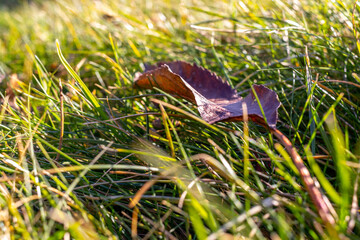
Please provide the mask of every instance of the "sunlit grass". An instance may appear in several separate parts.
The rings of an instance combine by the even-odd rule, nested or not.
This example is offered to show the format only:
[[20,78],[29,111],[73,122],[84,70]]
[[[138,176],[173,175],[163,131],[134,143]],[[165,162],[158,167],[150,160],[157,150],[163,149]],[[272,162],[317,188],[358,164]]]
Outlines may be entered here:
[[[360,106],[359,55],[359,5],[353,2],[325,1],[321,4],[315,1],[245,1],[159,1],[114,1],[59,0],[26,2],[13,9],[0,9],[0,78],[1,82],[0,137],[1,141],[0,166],[0,239],[206,239],[224,239],[228,237],[257,239],[340,239],[349,237],[355,240],[360,233],[358,205]],[[210,125],[203,121],[192,104],[168,95],[160,90],[146,91],[132,88],[135,72],[143,70],[145,64],[172,60],[183,60],[196,63],[215,72],[245,95],[253,83],[266,85],[277,93],[281,104],[277,126],[292,142],[329,201],[329,205],[336,223],[330,228],[324,225],[301,181],[299,174],[286,151],[266,129],[253,123],[221,123]]]

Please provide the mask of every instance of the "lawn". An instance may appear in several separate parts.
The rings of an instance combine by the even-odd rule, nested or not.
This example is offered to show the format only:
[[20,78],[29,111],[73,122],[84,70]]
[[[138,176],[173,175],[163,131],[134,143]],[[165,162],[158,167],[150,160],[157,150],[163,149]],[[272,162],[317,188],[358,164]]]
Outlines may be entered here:
[[[352,1],[278,0],[271,1],[149,0],[19,0],[0,3],[0,209],[0,239],[273,239],[360,239],[359,189],[360,149],[360,3]],[[202,119],[199,107],[188,99],[177,98],[158,87],[143,89],[134,86],[135,78],[153,63],[185,61],[210,70],[244,97],[252,92],[255,85],[263,85],[276,93],[281,104],[278,110],[277,132],[256,121],[241,121],[208,123]],[[303,167],[299,172],[299,161]]]

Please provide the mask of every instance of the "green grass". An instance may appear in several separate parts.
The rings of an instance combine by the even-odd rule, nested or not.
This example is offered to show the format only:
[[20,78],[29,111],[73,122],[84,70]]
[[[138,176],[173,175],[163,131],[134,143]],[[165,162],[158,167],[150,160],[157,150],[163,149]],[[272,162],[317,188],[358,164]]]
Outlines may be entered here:
[[[290,4],[285,1],[190,1],[122,1],[59,0],[26,2],[10,9],[0,8],[0,77],[1,81],[0,140],[0,239],[224,239],[228,237],[258,239],[360,239],[360,225],[358,205],[360,145],[360,5],[351,1],[294,1]],[[182,60],[196,63],[215,72],[246,96],[252,84],[263,84],[276,92],[282,104],[279,110],[278,128],[292,141],[311,173],[318,181],[323,194],[328,197],[336,222],[332,230],[323,224],[288,154],[266,129],[251,122],[247,128],[243,122],[210,124],[203,122],[192,103],[171,97],[158,90],[139,90],[132,87],[135,73],[144,69],[143,65],[172,60]]]

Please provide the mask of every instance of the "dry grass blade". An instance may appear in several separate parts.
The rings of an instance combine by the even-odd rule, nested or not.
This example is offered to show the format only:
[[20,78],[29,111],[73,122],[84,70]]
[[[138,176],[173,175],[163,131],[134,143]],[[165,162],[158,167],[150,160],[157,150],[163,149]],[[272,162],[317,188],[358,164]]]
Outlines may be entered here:
[[[64,115],[64,101],[63,90],[62,86],[61,79],[59,79],[59,87],[60,91],[59,95],[60,101],[60,134],[58,150],[61,151],[62,146],[63,142],[64,130],[64,120],[65,122]],[[59,164],[57,162],[61,154],[57,153],[56,157],[54,160],[55,164]]]

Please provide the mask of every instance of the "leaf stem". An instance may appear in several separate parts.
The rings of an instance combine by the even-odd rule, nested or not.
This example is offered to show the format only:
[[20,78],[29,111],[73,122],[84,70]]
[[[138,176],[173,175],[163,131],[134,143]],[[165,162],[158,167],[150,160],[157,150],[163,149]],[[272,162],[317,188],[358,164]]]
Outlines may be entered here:
[[321,193],[319,189],[316,185],[309,171],[305,165],[302,159],[295,148],[290,141],[282,132],[275,128],[270,130],[278,139],[283,145],[287,151],[290,155],[297,169],[309,195],[317,210],[320,217],[326,226],[330,234],[332,233],[336,233],[334,228],[335,220],[331,213],[329,207],[326,203],[325,196]]

